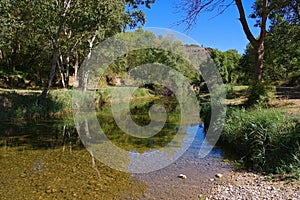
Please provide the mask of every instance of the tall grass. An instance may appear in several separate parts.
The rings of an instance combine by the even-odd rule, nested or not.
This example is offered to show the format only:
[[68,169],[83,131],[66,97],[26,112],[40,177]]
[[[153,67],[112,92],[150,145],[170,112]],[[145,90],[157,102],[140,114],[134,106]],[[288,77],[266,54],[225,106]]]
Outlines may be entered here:
[[238,154],[245,165],[251,168],[262,172],[273,173],[292,173],[299,176],[300,172],[300,129],[299,122],[278,111],[270,109],[262,109],[257,107],[249,110],[241,109],[229,109],[227,113],[226,122],[220,140],[221,144],[228,146]]
[[41,101],[38,101],[39,97],[39,93],[27,93],[5,92],[0,94],[0,120],[11,121],[9,120],[24,119],[28,119],[54,117],[61,116],[72,112],[72,100],[71,102],[72,94],[72,90],[56,90],[58,91],[53,90],[46,98]]
[[[0,92],[0,121],[9,121],[19,119],[36,119],[53,117],[70,116],[71,118],[72,112],[72,98],[73,90],[51,90],[49,94],[45,99],[39,100],[40,93],[28,91],[25,90],[21,92],[10,91],[6,91]],[[90,92],[93,97],[88,99],[93,101],[89,103],[85,102],[88,106],[96,106],[101,107],[105,103],[110,102],[112,90],[115,88],[111,87],[108,87],[98,92]],[[153,95],[150,95],[148,90],[143,88],[138,88],[134,93],[132,98],[136,100],[146,98],[154,98]],[[85,96],[89,94],[85,94],[84,96],[77,95],[82,99],[77,99],[80,101],[86,101]]]

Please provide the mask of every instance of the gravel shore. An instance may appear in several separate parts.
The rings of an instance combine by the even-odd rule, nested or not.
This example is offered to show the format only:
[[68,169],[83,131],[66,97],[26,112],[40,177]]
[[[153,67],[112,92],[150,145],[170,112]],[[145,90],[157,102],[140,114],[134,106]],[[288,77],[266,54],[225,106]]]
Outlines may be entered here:
[[261,175],[251,172],[246,172],[232,172],[227,176],[225,176],[221,179],[215,181],[209,194],[205,198],[203,195],[202,199],[231,199],[242,200],[246,199],[257,200],[265,200],[270,199],[281,200],[285,199],[296,200],[300,200],[300,181],[294,181],[290,182],[285,180],[271,180],[266,176]]

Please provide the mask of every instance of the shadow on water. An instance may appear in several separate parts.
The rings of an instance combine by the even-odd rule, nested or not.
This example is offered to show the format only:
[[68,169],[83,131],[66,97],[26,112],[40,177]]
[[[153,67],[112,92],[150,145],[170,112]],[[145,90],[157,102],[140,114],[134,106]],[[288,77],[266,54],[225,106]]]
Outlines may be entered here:
[[37,121],[35,122],[26,122],[14,124],[6,122],[0,123],[1,134],[0,147],[21,147],[31,149],[47,149],[63,147],[67,145],[71,145],[74,149],[79,148],[83,148],[77,133],[73,124],[59,121]]

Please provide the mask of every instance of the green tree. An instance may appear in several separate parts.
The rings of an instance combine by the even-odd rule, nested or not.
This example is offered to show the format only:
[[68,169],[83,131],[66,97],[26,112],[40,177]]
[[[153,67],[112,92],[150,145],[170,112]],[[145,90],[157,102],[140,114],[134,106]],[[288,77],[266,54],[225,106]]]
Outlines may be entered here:
[[283,8],[279,8],[270,15],[270,19],[271,23],[270,28],[268,34],[266,38],[266,49],[265,62],[266,66],[265,75],[268,78],[273,81],[280,80],[285,80],[289,78],[289,76],[295,74],[299,76],[300,70],[300,44],[299,40],[300,36],[300,14],[299,10],[300,2],[295,0],[292,0],[287,6]]
[[242,56],[237,52],[238,51],[234,49],[232,50],[228,50],[224,52],[227,59],[226,66],[227,66],[228,76],[228,82],[233,84],[240,80],[242,75],[241,74],[239,71],[239,67],[240,61]]
[[223,52],[217,49],[212,49],[211,52],[211,58],[213,59],[216,66],[217,67],[224,82],[224,83],[228,83],[228,77],[227,62],[227,58]]
[[288,78],[291,73],[300,72],[300,41],[299,43],[300,30],[299,26],[285,23],[279,26],[277,25],[272,25],[269,31],[269,33],[266,39],[266,49],[265,62],[266,68],[265,66],[264,76],[268,79],[274,81],[280,80],[284,80]]
[[241,57],[236,50],[228,50],[224,52],[221,51],[217,49],[211,49],[210,52],[211,57],[214,61],[215,64],[219,71],[224,83],[236,83],[241,76],[239,71],[238,70],[239,64]]
[[240,60],[238,69],[243,75],[242,74],[242,79],[240,79],[240,82],[244,84],[249,84],[251,83],[250,79],[251,80],[253,76],[253,70],[251,70],[255,64],[255,52],[251,44],[248,44],[244,53],[242,56],[241,60]]
[[225,0],[204,0],[206,1],[198,0],[194,1],[182,1],[182,7],[186,13],[186,17],[182,21],[186,23],[188,28],[192,27],[196,22],[197,18],[200,13],[205,12],[213,11],[217,9],[219,14],[223,13],[227,8],[235,3],[237,7],[239,14],[239,19],[241,23],[242,27],[247,38],[252,46],[254,50],[255,55],[254,76],[257,81],[262,81],[262,75],[264,56],[265,51],[264,44],[265,39],[267,31],[267,18],[272,14],[276,13],[280,10],[286,9],[296,1],[288,0],[283,1],[279,0],[270,1],[268,0],[257,0],[253,2],[253,12],[249,17],[257,19],[257,24],[256,26],[260,27],[260,34],[256,37],[254,36],[249,27],[245,11],[242,0],[227,1]]
[[[63,10],[57,13],[58,18],[54,37],[51,38],[53,42],[53,60],[49,78],[46,86],[41,96],[45,96],[50,88],[54,76],[57,63],[56,48],[57,48],[59,39],[65,35],[66,44],[70,46],[65,46],[67,62],[70,55],[70,49],[76,49],[76,45],[82,43],[87,43],[87,45],[84,49],[83,54],[86,55],[88,60],[90,58],[93,47],[106,38],[111,36],[125,29],[128,24],[132,29],[140,23],[143,24],[145,21],[145,16],[140,10],[136,10],[140,4],[145,4],[148,8],[153,1],[148,0],[144,1],[115,1],[111,0],[107,1],[79,1],[73,2],[64,0],[61,5],[56,5],[57,9],[61,8]],[[80,80],[80,84],[85,90],[88,73],[84,72],[81,76]],[[62,75],[62,80],[65,80],[60,66],[59,70]],[[73,38],[73,45],[69,40]],[[63,60],[61,57],[60,61],[61,65]],[[129,8],[125,8],[127,4]],[[134,9],[130,9],[131,5]],[[69,70],[63,70],[67,72]]]
[[[121,35],[121,39],[128,42],[128,53],[124,57],[117,60],[112,64],[110,66],[106,73],[103,77],[108,77],[109,79],[116,75],[126,78],[126,74],[131,70],[135,68],[144,64],[161,64],[172,68],[176,70],[187,77],[192,82],[198,80],[200,76],[197,69],[196,69],[187,61],[188,56],[186,51],[186,47],[178,40],[173,35],[159,36],[155,36],[154,32],[144,31],[141,27],[134,32],[128,32]],[[162,46],[164,47],[164,49],[154,48],[149,48],[149,45]],[[138,46],[140,48],[137,50],[129,50],[133,48]],[[162,74],[161,80],[165,79],[163,73]],[[103,82],[107,81],[104,78],[102,81]],[[170,49],[170,51],[163,50],[165,49]],[[142,82],[144,80],[139,80]]]
[[[1,54],[0,59],[0,65],[2,70],[9,74],[16,74],[20,75],[22,79],[30,79],[30,85],[36,85],[37,83],[42,81],[42,77],[46,74],[46,68],[42,67],[48,65],[51,47],[43,34],[38,34],[39,30],[35,23],[35,19],[32,12],[36,5],[34,2],[26,0],[22,1],[14,0],[7,1],[3,0],[0,4],[0,11],[1,15],[0,24],[0,50]],[[17,82],[17,80],[9,82]]]
[[[264,65],[263,76],[265,80],[269,82],[278,81],[286,81],[290,76],[299,74],[300,70],[299,65],[300,67],[300,50],[300,41],[299,43],[300,30],[299,26],[288,21],[282,17],[278,16],[274,19],[272,21],[265,40],[265,48]],[[248,45],[241,61],[241,69],[245,74],[247,78],[251,77],[251,68],[255,61],[255,54],[254,50],[251,45]]]
[[[44,97],[49,90],[54,79],[56,84],[60,80],[62,87],[67,87],[71,73],[77,74],[78,66],[86,56],[90,53],[92,48],[104,39],[124,30],[127,27],[133,28],[145,22],[145,15],[138,7],[143,6],[149,7],[155,0],[133,0],[119,1],[111,0],[103,1],[99,0],[95,1],[85,1],[81,0],[77,1],[70,0],[46,1],[40,0],[32,1],[26,0],[22,1],[18,0],[1,0],[0,5],[0,11],[1,15],[0,24],[0,63],[1,69],[11,73],[17,70],[28,74],[29,78],[35,76],[39,84],[44,84],[43,80],[47,81],[43,94]],[[46,71],[50,71],[49,78],[46,78]]]

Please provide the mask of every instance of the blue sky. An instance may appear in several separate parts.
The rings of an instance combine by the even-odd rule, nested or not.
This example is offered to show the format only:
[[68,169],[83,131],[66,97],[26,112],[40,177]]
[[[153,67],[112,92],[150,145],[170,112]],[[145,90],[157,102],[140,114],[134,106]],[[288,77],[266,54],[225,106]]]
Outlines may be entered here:
[[[221,15],[215,17],[216,13],[204,13],[199,16],[197,23],[191,30],[187,32],[184,25],[174,25],[183,18],[185,12],[180,12],[180,10],[174,6],[179,1],[171,0],[156,0],[156,2],[152,5],[151,9],[143,9],[146,15],[146,23],[144,27],[155,27],[166,28],[181,32],[187,35],[197,41],[201,45],[205,47],[209,47],[216,48],[220,50],[225,51],[231,49],[235,49],[242,54],[248,43],[248,41],[243,31],[239,20],[238,19],[239,15],[235,4],[229,8]],[[252,12],[251,6],[253,1],[244,0],[243,2],[245,10],[247,17]],[[252,25],[256,22],[254,20],[248,19],[249,25],[254,35],[257,36],[259,32],[259,28],[256,28]]]

